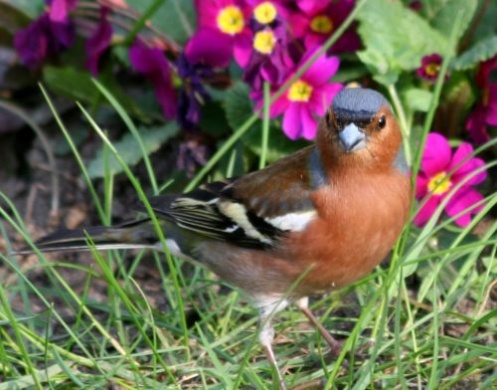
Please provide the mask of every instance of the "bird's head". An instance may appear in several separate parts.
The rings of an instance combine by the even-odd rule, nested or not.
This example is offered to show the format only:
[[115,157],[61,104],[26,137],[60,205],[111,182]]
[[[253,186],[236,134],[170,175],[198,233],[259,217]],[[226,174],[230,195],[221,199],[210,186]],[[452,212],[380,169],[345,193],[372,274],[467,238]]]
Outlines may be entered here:
[[373,167],[379,164],[384,165],[393,163],[402,147],[402,138],[399,127],[388,102],[381,94],[373,90],[360,88],[349,88],[343,90],[336,95],[331,106],[320,123],[317,140],[318,147],[323,155],[337,161],[355,165],[367,165]]

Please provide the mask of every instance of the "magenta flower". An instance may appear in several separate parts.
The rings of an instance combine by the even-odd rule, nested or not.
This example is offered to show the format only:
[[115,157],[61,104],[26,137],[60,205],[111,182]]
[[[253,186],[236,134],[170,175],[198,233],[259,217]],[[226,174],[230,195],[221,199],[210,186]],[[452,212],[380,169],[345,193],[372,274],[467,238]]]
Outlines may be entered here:
[[[473,152],[473,147],[468,143],[462,143],[452,155],[450,144],[445,137],[437,133],[429,133],[421,161],[421,168],[416,181],[416,199],[426,198],[413,221],[419,226],[424,225],[431,217],[439,205],[446,197],[451,196],[445,207],[446,214],[450,217],[458,216],[455,220],[456,224],[463,227],[470,223],[471,216],[482,210],[483,205],[467,210],[483,199],[482,195],[472,187],[483,182],[487,176],[486,169],[475,173],[486,164],[482,159],[470,157]],[[455,193],[451,194],[451,189],[462,182],[464,182]]]
[[185,49],[185,54],[189,62],[196,64],[202,64],[207,66],[224,68],[228,66],[232,55],[231,44],[231,38],[227,35],[222,33],[217,30],[210,28],[204,28],[197,31],[191,39],[187,42]]
[[100,20],[96,30],[93,33],[86,43],[86,47],[87,59],[85,63],[86,68],[96,77],[98,74],[98,69],[99,61],[101,57],[109,47],[111,42],[113,30],[111,25],[108,20],[107,16],[109,12],[109,8],[105,7],[102,7],[100,13]]
[[[273,118],[283,113],[283,131],[292,140],[302,137],[309,140],[315,137],[317,129],[317,118],[324,115],[333,98],[343,87],[341,84],[330,82],[330,78],[337,72],[339,65],[339,61],[338,57],[328,57],[321,55],[300,78],[292,83],[289,88],[270,108],[270,116]],[[312,53],[308,53],[302,60],[299,67],[303,64],[310,58]],[[261,107],[263,103],[260,99],[256,105],[257,109]]]
[[[301,0],[296,3],[303,14],[293,14],[290,18],[291,29],[296,37],[303,39],[307,50],[311,50],[323,44],[343,22],[355,6],[355,0],[342,0],[333,2],[318,0]],[[358,50],[360,46],[360,40],[354,28],[349,28],[330,49],[331,52],[335,53]]]
[[443,57],[436,53],[430,55],[424,56],[421,61],[421,65],[416,72],[418,76],[428,81],[432,82],[436,81],[440,72],[441,66],[443,61]]
[[54,0],[46,2],[50,5],[48,10],[41,15],[29,25],[25,28],[17,31],[14,38],[14,45],[21,60],[26,66],[33,69],[41,65],[47,57],[58,54],[72,45],[75,37],[75,31],[73,23],[69,18],[69,12],[76,7],[77,0]]
[[487,130],[487,126],[497,126],[497,79],[493,76],[497,71],[497,56],[480,65],[476,78],[476,82],[481,92],[481,97],[479,101],[472,112],[468,117],[466,123],[466,127],[474,141],[479,144],[487,142],[491,138]]
[[130,61],[134,69],[138,72],[146,76],[152,83],[155,90],[155,94],[158,101],[162,108],[164,115],[168,118],[175,118],[176,114],[176,94],[172,83],[170,66],[162,50],[149,47],[138,39],[130,48],[129,53]]
[[233,54],[235,59],[240,66],[245,66],[249,59],[246,52],[250,49],[252,33],[248,25],[249,14],[250,10],[241,0],[195,0],[195,7],[197,11],[197,21],[198,31],[207,28],[217,31],[230,39],[223,41],[225,47],[220,50],[224,51],[228,51]]

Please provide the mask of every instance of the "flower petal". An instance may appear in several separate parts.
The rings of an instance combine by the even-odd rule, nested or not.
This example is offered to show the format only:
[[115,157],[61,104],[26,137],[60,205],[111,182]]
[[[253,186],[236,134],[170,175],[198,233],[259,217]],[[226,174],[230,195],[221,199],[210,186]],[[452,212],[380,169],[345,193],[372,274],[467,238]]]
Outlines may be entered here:
[[297,2],[297,6],[305,13],[311,15],[318,13],[326,8],[329,4],[329,2],[321,0],[300,0]]
[[[270,109],[270,118],[274,118],[278,116],[284,112],[289,106],[290,102],[287,98],[285,93],[283,96],[282,96],[273,103],[271,104]],[[260,108],[262,108],[263,99],[261,99],[261,103],[259,107]]]
[[308,107],[303,106],[301,109],[302,134],[303,138],[310,140],[314,139],[316,135],[318,126],[318,122],[313,116],[311,112]]
[[320,116],[324,116],[332,101],[336,94],[343,89],[343,85],[339,83],[328,83],[316,88],[313,92],[309,104],[311,109],[316,115]]
[[485,180],[487,176],[487,171],[484,170],[476,174],[472,173],[485,165],[485,163],[482,159],[470,157],[474,150],[472,146],[468,143],[462,143],[455,152],[449,165],[448,170],[453,172],[452,179],[455,183],[459,182],[468,176],[473,176],[469,180],[465,182],[465,186],[477,185]]
[[233,52],[235,60],[240,67],[244,68],[248,65],[252,52],[252,33],[248,30],[237,35],[233,38],[234,42],[233,46],[234,50]]
[[482,104],[478,104],[473,110],[468,117],[465,126],[471,136],[473,140],[476,144],[482,144],[490,140],[490,136],[487,131],[486,120],[487,110]]
[[[469,208],[482,200],[483,200],[483,196],[478,192],[470,188],[466,187],[456,193],[450,200],[445,208],[446,213],[451,217],[454,217],[459,214],[464,213],[455,219],[455,223],[460,226],[463,227],[467,226],[471,220],[471,215],[477,214],[479,212],[483,209],[484,205],[482,204],[471,210],[467,210]],[[466,210],[468,211],[464,212]]]
[[233,51],[232,46],[233,41],[231,37],[211,28],[205,27],[199,29],[188,42],[185,48],[185,53],[188,61],[194,64],[200,64],[223,68],[228,66]]
[[[302,80],[309,82],[312,86],[318,86],[327,83],[331,78],[337,72],[340,62],[339,58],[335,56],[328,57],[324,54],[318,58],[302,76]],[[303,59],[300,64],[301,65],[305,63],[314,53],[310,51]]]
[[427,176],[433,176],[441,172],[446,171],[451,160],[451,149],[449,143],[445,137],[437,133],[430,133],[427,138],[421,164],[422,171],[426,173]]
[[419,173],[416,180],[416,198],[419,199],[423,198],[428,192],[428,185],[429,179],[421,173]]
[[96,30],[94,31],[92,35],[86,42],[85,46],[87,57],[85,64],[86,68],[90,71],[92,75],[96,77],[98,75],[99,67],[99,60],[106,50],[110,47],[113,31],[112,27],[108,19],[109,8],[103,6],[100,11],[100,20]]
[[437,196],[430,196],[424,203],[424,199],[421,207],[416,214],[414,218],[414,223],[418,226],[424,226],[430,219],[435,212],[440,203],[441,198]]
[[287,110],[285,112],[283,119],[283,131],[290,139],[295,140],[300,136],[302,131],[301,112],[300,106],[297,102],[289,105]]

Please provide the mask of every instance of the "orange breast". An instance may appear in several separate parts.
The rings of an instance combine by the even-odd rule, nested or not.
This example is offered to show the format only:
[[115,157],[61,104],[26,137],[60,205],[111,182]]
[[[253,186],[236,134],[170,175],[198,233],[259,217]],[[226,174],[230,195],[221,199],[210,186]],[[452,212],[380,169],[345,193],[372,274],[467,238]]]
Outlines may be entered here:
[[288,246],[295,256],[292,262],[300,263],[301,269],[309,271],[297,289],[301,295],[324,292],[353,283],[367,274],[385,258],[400,235],[408,217],[411,197],[409,179],[399,174],[362,177],[357,175],[339,181],[340,185],[324,188],[314,195],[313,199],[320,211],[319,219],[313,222],[305,232],[292,234],[288,239]]

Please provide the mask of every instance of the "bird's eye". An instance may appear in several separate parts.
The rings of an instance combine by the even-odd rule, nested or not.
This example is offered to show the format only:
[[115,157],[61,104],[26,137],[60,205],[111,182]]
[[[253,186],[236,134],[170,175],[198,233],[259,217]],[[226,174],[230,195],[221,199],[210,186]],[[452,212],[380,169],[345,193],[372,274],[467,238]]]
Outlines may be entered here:
[[386,126],[386,120],[385,116],[381,116],[378,120],[378,126],[381,130],[382,129]]

